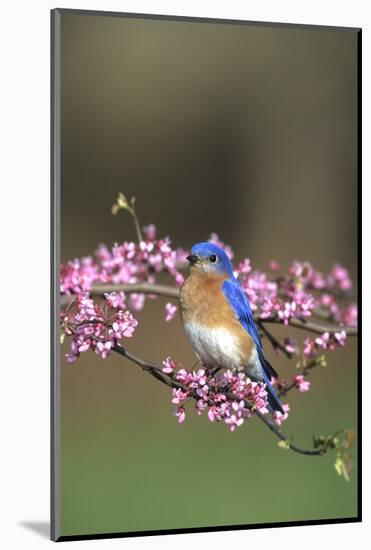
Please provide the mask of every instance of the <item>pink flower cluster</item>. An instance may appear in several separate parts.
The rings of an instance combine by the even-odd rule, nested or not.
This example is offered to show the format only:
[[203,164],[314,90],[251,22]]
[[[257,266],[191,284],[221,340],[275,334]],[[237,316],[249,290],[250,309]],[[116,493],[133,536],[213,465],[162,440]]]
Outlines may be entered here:
[[290,408],[289,404],[283,404],[282,407],[284,412],[282,413],[279,411],[273,411],[272,416],[274,420],[278,426],[281,426],[283,422],[287,419]]
[[125,297],[123,293],[115,293],[105,294],[105,301],[103,305],[94,302],[87,292],[83,292],[77,295],[77,300],[73,299],[61,314],[61,321],[63,334],[71,337],[71,345],[70,352],[65,355],[68,363],[74,363],[82,353],[91,349],[105,359],[113,348],[122,338],[131,338],[138,323],[128,310],[124,310],[125,306]]
[[245,259],[235,268],[235,275],[238,279],[249,300],[252,309],[263,319],[276,318],[286,325],[294,318],[304,320],[310,317],[317,308],[322,310],[330,320],[348,326],[357,326],[357,307],[354,303],[341,307],[337,300],[339,296],[345,298],[352,287],[352,282],[346,269],[337,264],[333,266],[329,274],[325,275],[313,269],[309,262],[294,262],[289,266],[286,274],[277,275],[281,267],[276,261],[272,260],[269,265],[273,276],[257,270],[253,270],[249,259]]
[[339,347],[344,347],[346,343],[347,336],[345,331],[344,330],[331,334],[329,332],[325,332],[314,339],[312,338],[306,338],[304,341],[304,347],[303,351],[304,355],[311,358],[316,356],[320,352],[324,350],[330,350],[332,351]]
[[292,378],[295,383],[296,388],[301,392],[304,392],[309,391],[311,383],[310,381],[305,380],[305,379],[304,375],[300,374],[296,375],[295,374]]
[[[130,284],[146,282],[152,284],[156,282],[156,276],[162,272],[166,272],[172,276],[177,287],[182,285],[184,278],[178,267],[186,262],[187,253],[181,248],[174,250],[168,237],[156,241],[156,229],[154,225],[150,225],[144,228],[145,239],[138,243],[132,242],[125,242],[121,244],[116,244],[110,249],[104,245],[100,245],[94,256],[70,261],[61,266],[60,279],[60,285],[61,293],[66,295],[77,294],[91,290],[94,283]],[[136,310],[142,309],[145,302],[145,294],[131,294],[129,299],[131,307]]]
[[[334,265],[327,275],[315,270],[309,262],[294,261],[288,268],[286,273],[279,274],[280,270],[279,264],[273,260],[269,264],[270,274],[253,269],[249,259],[245,258],[236,267],[234,272],[247,296],[253,311],[263,319],[276,318],[286,325],[294,318],[304,320],[311,316],[316,309],[321,309],[331,321],[348,326],[357,326],[357,306],[353,303],[343,306],[339,304],[338,297],[348,297],[352,284],[348,271],[338,264]],[[143,228],[144,239],[138,243],[125,241],[121,244],[116,244],[110,249],[104,245],[100,245],[94,256],[70,261],[61,266],[61,293],[67,295],[90,291],[94,283],[130,284],[141,283],[155,284],[159,273],[167,272],[174,280],[175,286],[180,287],[184,279],[182,271],[186,266],[186,258],[189,253],[181,248],[174,249],[169,237],[157,238],[156,226],[151,224]],[[138,311],[144,307],[146,298],[144,294],[132,293],[128,299],[131,308]],[[216,233],[212,233],[209,240],[224,249],[230,259],[235,256],[229,245],[224,244]],[[165,309],[165,318],[168,322],[175,317],[176,305],[168,303]]]
[[[178,422],[182,423],[185,419],[186,413],[184,405],[187,400],[191,398],[195,401],[195,408],[198,414],[202,414],[206,410],[209,421],[214,422],[224,421],[232,432],[239,427],[257,411],[263,414],[269,414],[266,386],[251,380],[243,373],[229,370],[213,374],[209,373],[203,368],[191,371],[182,368],[178,370],[175,361],[169,357],[163,363],[162,371],[175,381],[180,383],[181,387],[172,389],[172,403],[176,406],[174,414],[177,418]],[[284,405],[284,413],[273,413],[272,417],[279,426],[287,418],[289,409],[288,405]]]

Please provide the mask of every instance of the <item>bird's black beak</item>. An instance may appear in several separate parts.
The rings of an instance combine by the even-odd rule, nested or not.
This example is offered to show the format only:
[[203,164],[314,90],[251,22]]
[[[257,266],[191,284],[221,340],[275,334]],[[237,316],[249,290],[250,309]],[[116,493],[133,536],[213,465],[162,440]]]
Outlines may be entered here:
[[188,256],[187,257],[186,259],[191,263],[189,264],[194,265],[196,262],[197,264],[198,259],[199,259],[197,255],[193,254],[192,254]]

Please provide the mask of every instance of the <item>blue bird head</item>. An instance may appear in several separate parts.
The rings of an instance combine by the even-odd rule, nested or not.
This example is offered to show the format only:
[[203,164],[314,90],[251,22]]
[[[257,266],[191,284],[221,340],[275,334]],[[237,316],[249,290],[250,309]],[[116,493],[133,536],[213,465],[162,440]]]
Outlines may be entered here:
[[191,270],[204,271],[202,272],[228,275],[229,277],[233,277],[233,270],[232,265],[227,255],[221,247],[209,242],[202,242],[194,245],[191,250],[191,254],[187,258],[191,265]]

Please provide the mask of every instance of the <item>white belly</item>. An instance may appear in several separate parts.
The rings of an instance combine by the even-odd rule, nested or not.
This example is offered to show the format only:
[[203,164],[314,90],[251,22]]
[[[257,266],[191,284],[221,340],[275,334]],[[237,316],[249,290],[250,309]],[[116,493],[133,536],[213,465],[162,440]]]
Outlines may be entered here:
[[262,379],[262,369],[255,347],[247,361],[246,358],[241,356],[237,338],[229,331],[223,328],[205,328],[194,322],[187,322],[184,324],[185,332],[195,352],[199,359],[205,367],[210,368],[218,367],[222,368],[243,370],[248,374],[259,380]]
[[188,337],[195,352],[205,367],[238,368],[241,364],[241,357],[239,352],[237,339],[228,331],[222,328],[204,328],[198,324],[193,322],[187,322],[184,326],[186,334]]

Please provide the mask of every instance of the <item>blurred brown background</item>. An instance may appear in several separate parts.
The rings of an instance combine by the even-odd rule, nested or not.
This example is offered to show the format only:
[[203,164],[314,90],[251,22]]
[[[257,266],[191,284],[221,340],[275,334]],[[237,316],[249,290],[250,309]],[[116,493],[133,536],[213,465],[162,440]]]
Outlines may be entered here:
[[[284,265],[294,259],[309,259],[316,268],[326,271],[338,260],[356,276],[357,78],[357,40],[355,30],[309,29],[122,18],[122,17],[69,14],[62,15],[62,261],[92,253],[100,242],[108,243],[136,238],[130,215],[113,217],[109,212],[119,190],[137,197],[137,210],[142,224],[155,223],[161,236],[171,235],[175,246],[189,247],[215,231],[234,248],[237,260],[250,256],[253,266],[264,270],[272,257]],[[355,516],[356,512],[356,471],[349,484],[337,477],[332,464],[334,456],[311,458],[280,451],[266,428],[255,420],[231,435],[223,425],[213,425],[191,413],[182,427],[175,424],[168,391],[119,356],[104,361],[89,353],[72,366],[62,361],[62,534],[75,534]],[[310,446],[312,433],[330,433],[342,427],[356,427],[356,349],[354,341],[343,351],[329,355],[329,369],[314,373],[309,394],[289,396],[293,411],[284,431],[296,434],[298,443]],[[178,321],[164,323],[164,300],[151,301],[139,315],[140,325],[128,349],[158,362],[170,354],[185,364],[192,364],[193,356]],[[276,357],[266,344],[267,354],[283,375],[290,374],[294,366]]]

